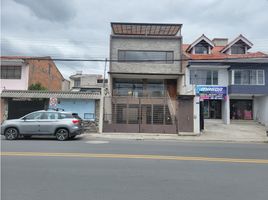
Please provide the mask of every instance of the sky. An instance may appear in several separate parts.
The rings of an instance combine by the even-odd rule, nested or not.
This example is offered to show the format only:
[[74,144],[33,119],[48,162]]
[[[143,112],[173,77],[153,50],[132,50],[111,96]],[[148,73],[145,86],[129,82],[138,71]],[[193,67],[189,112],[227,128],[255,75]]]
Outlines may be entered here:
[[[251,41],[254,45],[251,51],[259,51],[268,52],[268,0],[152,0],[53,0],[1,0],[1,55],[45,56],[50,56],[54,58],[109,59],[109,39],[111,31],[110,22],[166,23],[176,23],[183,24],[182,29],[183,43],[191,43],[204,33],[209,39],[218,38],[229,38],[229,41],[242,34]],[[79,71],[84,73],[103,74],[104,66],[104,62],[55,62],[65,78]]]

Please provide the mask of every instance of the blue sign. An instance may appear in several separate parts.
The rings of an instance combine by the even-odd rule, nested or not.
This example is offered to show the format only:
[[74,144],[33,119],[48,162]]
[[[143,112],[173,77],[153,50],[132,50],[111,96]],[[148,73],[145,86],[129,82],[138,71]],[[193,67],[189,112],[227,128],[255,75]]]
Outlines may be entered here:
[[226,97],[227,93],[227,87],[221,86],[209,86],[205,85],[207,86],[196,86],[196,93],[199,97],[200,95],[200,99],[224,99]]

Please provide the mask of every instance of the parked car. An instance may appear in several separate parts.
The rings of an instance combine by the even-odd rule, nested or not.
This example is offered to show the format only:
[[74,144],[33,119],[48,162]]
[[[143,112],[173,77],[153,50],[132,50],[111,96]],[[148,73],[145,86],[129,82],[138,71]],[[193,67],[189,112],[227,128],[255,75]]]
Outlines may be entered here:
[[71,139],[83,132],[83,123],[81,118],[75,113],[51,110],[42,110],[40,111],[33,112],[22,117],[18,119],[5,120],[1,126],[1,134],[4,135],[7,140],[14,140],[21,136],[28,138],[34,135],[54,135],[58,140],[62,141],[71,138]]

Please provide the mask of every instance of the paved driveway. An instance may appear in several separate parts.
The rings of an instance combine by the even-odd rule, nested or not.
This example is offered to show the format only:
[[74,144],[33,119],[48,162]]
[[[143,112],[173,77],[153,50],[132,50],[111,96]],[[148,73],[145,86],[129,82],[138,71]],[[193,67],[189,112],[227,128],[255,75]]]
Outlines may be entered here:
[[221,120],[205,120],[205,128],[204,132],[202,136],[199,136],[203,139],[207,138],[209,140],[215,138],[215,140],[236,141],[257,141],[255,142],[261,141],[259,142],[267,141],[268,139],[266,135],[265,127],[253,121],[247,121],[233,120],[232,119],[231,124],[227,125],[223,124]]

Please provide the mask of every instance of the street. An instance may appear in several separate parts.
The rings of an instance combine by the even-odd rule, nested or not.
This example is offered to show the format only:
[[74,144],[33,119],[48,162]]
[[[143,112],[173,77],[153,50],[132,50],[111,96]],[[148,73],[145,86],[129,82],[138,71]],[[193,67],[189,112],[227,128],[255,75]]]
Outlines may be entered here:
[[263,200],[268,198],[268,143],[243,143],[189,142],[146,140],[94,140],[81,136],[74,140],[59,142],[54,139],[44,138],[31,139],[27,140],[21,139],[14,141],[6,141],[2,136],[1,145],[1,200],[36,200],[59,199],[121,200],[144,199],[161,200],[172,199],[189,200],[193,199],[206,200],[212,199],[223,200],[233,199],[238,200]]

